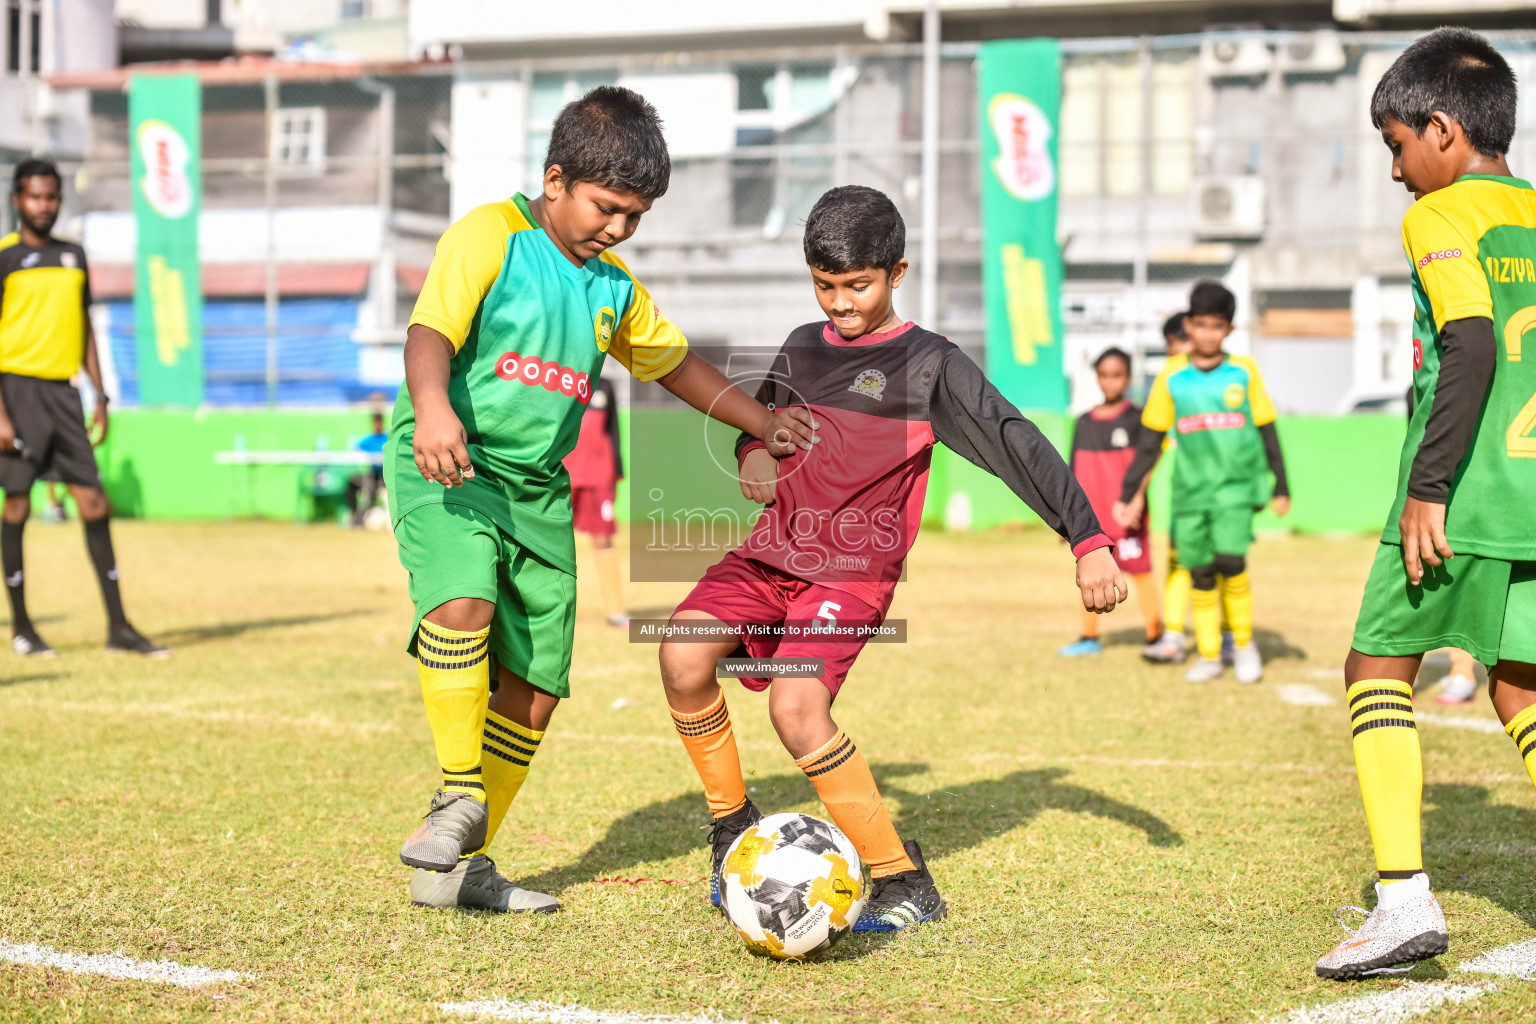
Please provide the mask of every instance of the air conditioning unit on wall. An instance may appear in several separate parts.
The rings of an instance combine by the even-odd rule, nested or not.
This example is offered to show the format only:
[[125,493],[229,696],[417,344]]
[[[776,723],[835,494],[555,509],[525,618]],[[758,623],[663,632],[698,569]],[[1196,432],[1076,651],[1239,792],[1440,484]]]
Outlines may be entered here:
[[1316,31],[1295,34],[1278,45],[1277,54],[1280,71],[1289,74],[1333,74],[1344,70],[1347,63],[1347,56],[1339,34],[1330,28]]
[[1262,236],[1265,228],[1265,183],[1262,177],[1255,175],[1227,175],[1195,178],[1192,189],[1192,216],[1195,234],[1199,239],[1255,239]]
[[1267,75],[1271,69],[1274,59],[1273,53],[1262,39],[1234,36],[1208,39],[1201,42],[1200,55],[1201,70],[1207,78],[1255,78]]

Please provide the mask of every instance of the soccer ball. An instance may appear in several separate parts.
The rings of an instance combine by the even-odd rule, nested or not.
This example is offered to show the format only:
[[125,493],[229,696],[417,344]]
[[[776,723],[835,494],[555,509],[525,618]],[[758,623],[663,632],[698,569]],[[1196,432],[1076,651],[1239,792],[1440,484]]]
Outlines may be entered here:
[[830,947],[849,931],[864,907],[865,889],[860,858],[848,838],[830,822],[799,813],[779,813],[763,818],[737,838],[727,852],[721,879],[722,906],[728,919],[753,953],[778,959],[795,960]]

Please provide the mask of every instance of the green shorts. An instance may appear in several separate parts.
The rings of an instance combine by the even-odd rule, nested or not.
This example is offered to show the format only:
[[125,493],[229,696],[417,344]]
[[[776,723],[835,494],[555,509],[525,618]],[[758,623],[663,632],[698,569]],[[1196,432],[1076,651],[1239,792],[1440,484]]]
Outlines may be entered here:
[[483,513],[464,505],[434,502],[409,511],[394,528],[400,559],[409,574],[409,592],[415,611],[408,651],[415,655],[417,629],[424,614],[454,598],[477,598],[495,603],[489,643],[496,662],[541,690],[561,698],[568,698],[576,603],[576,578],[522,547]]
[[1460,553],[1439,568],[1429,567],[1419,587],[1410,585],[1403,565],[1401,545],[1381,543],[1366,584],[1352,645],[1361,654],[1380,656],[1418,655],[1444,647],[1459,647],[1487,666],[1502,660],[1536,663],[1536,562],[1513,562]]
[[1254,512],[1250,506],[1238,506],[1176,513],[1173,517],[1171,539],[1180,565],[1186,568],[1201,568],[1212,564],[1216,555],[1244,556],[1253,540],[1252,521]]

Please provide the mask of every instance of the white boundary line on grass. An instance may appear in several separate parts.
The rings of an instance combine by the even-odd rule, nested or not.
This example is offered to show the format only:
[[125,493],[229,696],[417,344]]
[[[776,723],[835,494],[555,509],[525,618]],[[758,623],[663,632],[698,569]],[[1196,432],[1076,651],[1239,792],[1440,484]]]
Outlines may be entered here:
[[[1489,982],[1454,983],[1410,981],[1396,988],[1303,1008],[1270,1018],[1268,1024],[1398,1024],[1431,1011],[1445,1004],[1461,1003],[1496,991],[1499,985]],[[1536,963],[1536,939],[1529,939],[1499,948],[1457,965],[1456,972],[1518,978]]]
[[1505,735],[1505,727],[1496,719],[1469,716],[1449,715],[1428,711],[1415,711],[1415,718],[1433,724],[1493,734]]
[[529,1024],[746,1024],[741,1021],[729,1021],[716,1014],[682,1016],[641,1014],[621,1011],[614,1012],[594,1010],[578,1005],[565,1005],[543,1001],[517,1002],[499,999],[440,1004],[440,1009],[449,1013]]
[[15,944],[0,939],[0,959],[23,966],[52,968],[73,973],[98,975],[117,979],[159,983],[185,988],[193,988],[224,982],[238,982],[254,976],[242,972],[185,965],[170,960],[144,961],[116,954],[88,954],[70,953],[39,944]]
[[0,703],[10,706],[43,708],[60,711],[161,716],[198,721],[284,728],[293,727],[312,728],[330,731],[369,734],[402,731],[397,724],[382,722],[338,721],[318,715],[303,717],[259,714],[225,709],[202,709],[167,703],[111,703],[22,698],[10,698]]

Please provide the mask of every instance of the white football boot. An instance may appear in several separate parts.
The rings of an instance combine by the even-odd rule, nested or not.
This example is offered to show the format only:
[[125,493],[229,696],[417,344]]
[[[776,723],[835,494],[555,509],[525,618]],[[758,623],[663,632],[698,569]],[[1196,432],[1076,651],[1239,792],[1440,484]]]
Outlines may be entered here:
[[1142,658],[1152,663],[1181,663],[1186,657],[1186,638],[1182,632],[1167,631],[1156,640],[1144,646],[1141,651]]
[[1240,684],[1252,684],[1260,681],[1263,674],[1262,658],[1255,642],[1251,640],[1247,644],[1234,648],[1232,664],[1236,681]]
[[1201,684],[1212,682],[1219,678],[1224,672],[1224,667],[1220,659],[1211,659],[1199,658],[1190,668],[1187,672],[1185,678],[1186,682]]
[[[1382,973],[1402,973],[1419,961],[1444,954],[1448,948],[1448,934],[1442,911],[1430,890],[1427,875],[1421,872],[1409,879],[1386,886],[1376,883],[1377,908],[1367,913],[1362,907],[1340,907],[1334,918],[1351,937],[1317,962],[1317,976],[1339,980],[1355,979]],[[1340,919],[1341,913],[1351,910],[1368,914],[1359,930],[1350,930]]]

